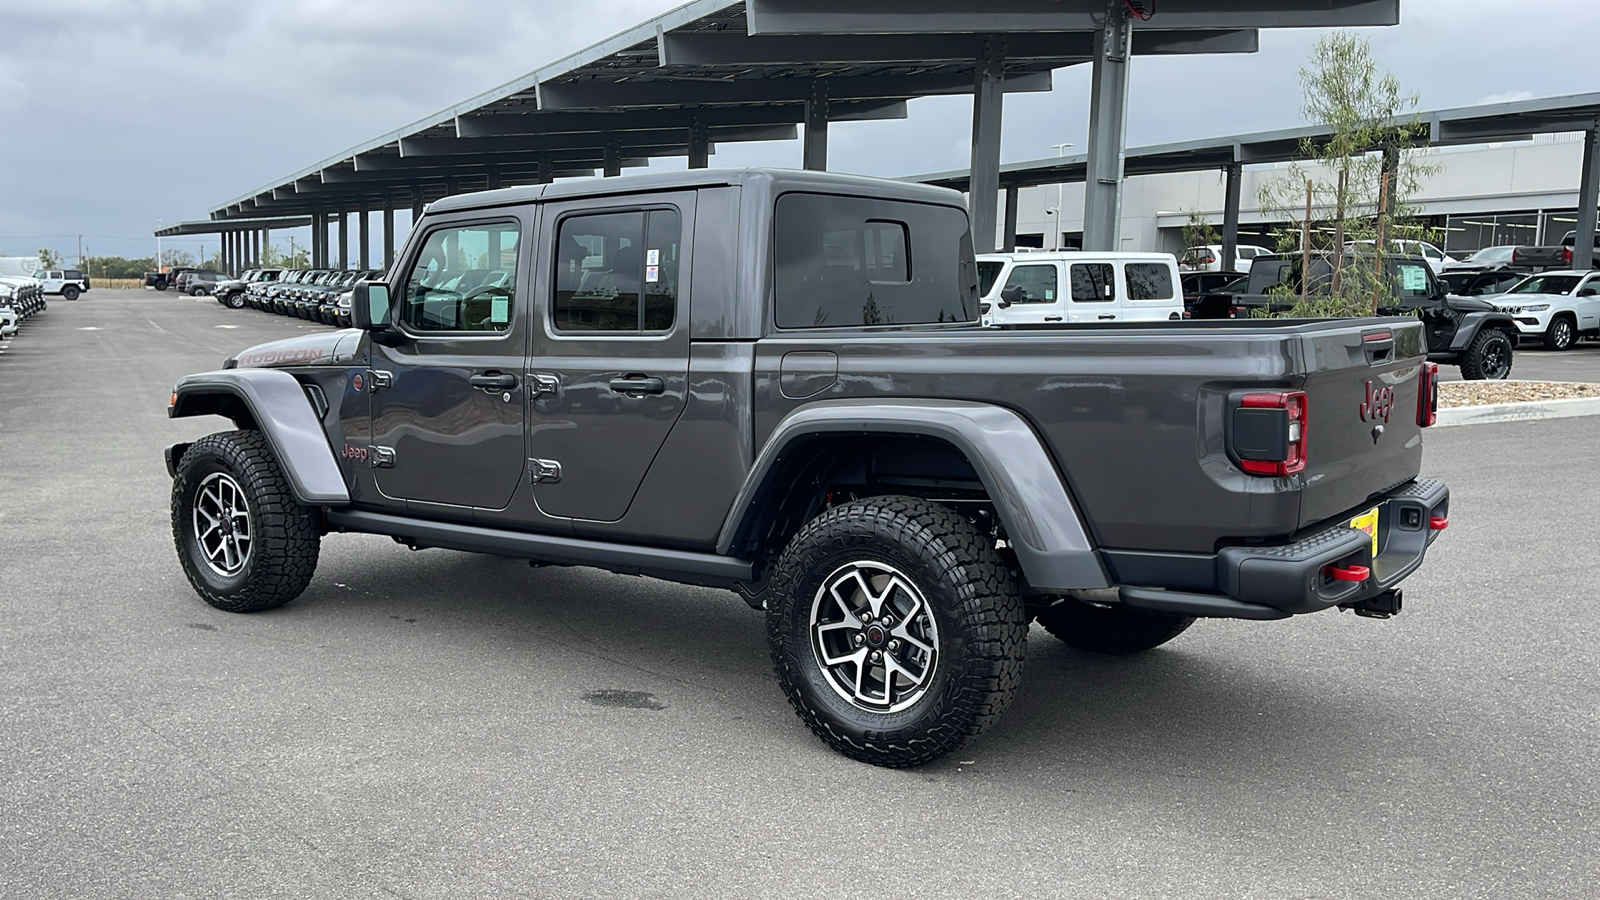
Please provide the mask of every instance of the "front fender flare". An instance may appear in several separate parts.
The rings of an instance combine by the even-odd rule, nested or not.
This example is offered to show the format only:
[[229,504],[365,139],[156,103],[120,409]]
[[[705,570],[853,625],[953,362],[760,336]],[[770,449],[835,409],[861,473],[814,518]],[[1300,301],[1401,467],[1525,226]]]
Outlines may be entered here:
[[343,474],[315,411],[301,384],[288,372],[270,369],[235,369],[187,375],[176,384],[168,411],[170,419],[222,413],[215,400],[222,397],[234,398],[243,404],[257,427],[266,437],[298,503],[315,506],[348,505],[350,498]]
[[766,443],[725,520],[716,550],[727,556],[764,495],[767,479],[792,447],[813,437],[829,435],[889,435],[921,436],[946,441],[962,453],[975,470],[1006,529],[1007,538],[1031,587],[1044,592],[1111,587],[1111,582],[1073,502],[1040,438],[1020,415],[1003,407],[967,401],[911,400],[887,402],[879,400],[824,401],[799,408],[781,422]]
[[1479,332],[1486,328],[1503,331],[1516,332],[1517,327],[1511,316],[1501,313],[1485,310],[1464,314],[1459,323],[1450,348],[1450,352],[1463,352],[1468,348]]

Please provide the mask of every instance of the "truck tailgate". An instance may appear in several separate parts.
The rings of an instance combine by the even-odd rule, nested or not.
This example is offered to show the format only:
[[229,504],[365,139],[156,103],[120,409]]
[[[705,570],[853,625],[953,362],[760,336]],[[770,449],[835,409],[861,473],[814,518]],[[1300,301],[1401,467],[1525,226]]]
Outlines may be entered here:
[[1322,330],[1301,336],[1308,411],[1306,462],[1299,525],[1303,527],[1355,511],[1374,497],[1412,478],[1419,469],[1422,450],[1421,427],[1418,422],[1419,395],[1426,354],[1422,324],[1413,318],[1377,322],[1370,319],[1346,328]]

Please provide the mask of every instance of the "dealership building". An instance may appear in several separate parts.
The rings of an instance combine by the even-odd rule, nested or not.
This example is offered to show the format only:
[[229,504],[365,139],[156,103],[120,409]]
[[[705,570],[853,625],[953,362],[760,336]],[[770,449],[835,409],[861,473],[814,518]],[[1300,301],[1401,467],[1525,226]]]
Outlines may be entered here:
[[[1434,147],[1418,152],[1439,171],[1424,180],[1421,191],[1411,199],[1423,221],[1433,229],[1447,252],[1459,259],[1481,248],[1494,245],[1556,243],[1576,225],[1584,141],[1581,133],[1540,135],[1526,141],[1463,147]],[[1226,177],[1220,169],[1132,176],[1125,183],[1120,240],[1124,250],[1182,251],[1183,231],[1196,211],[1220,230],[1224,214]],[[1083,184],[1029,186],[1018,191],[1016,239],[1020,247],[1081,246]],[[1263,182],[1285,176],[1289,163],[1275,163],[1242,172],[1239,243],[1274,247],[1273,231],[1287,224],[1263,213],[1255,199]],[[1316,165],[1301,165],[1313,178],[1326,179]],[[1057,209],[1065,214],[1057,237]]]

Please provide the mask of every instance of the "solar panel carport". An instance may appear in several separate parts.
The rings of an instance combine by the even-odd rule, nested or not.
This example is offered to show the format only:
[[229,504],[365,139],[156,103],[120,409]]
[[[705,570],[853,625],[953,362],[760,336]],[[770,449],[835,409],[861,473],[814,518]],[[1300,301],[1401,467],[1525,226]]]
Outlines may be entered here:
[[[1418,122],[1428,128],[1419,144],[1450,145],[1526,140],[1537,134],[1584,132],[1585,146],[1573,266],[1586,269],[1592,261],[1600,183],[1600,93],[1588,93],[1423,112],[1393,121],[1396,128]],[[1330,137],[1327,128],[1309,127],[1127,149],[1124,173],[1129,176],[1221,169],[1227,174],[1223,230],[1223,259],[1232,259],[1237,246],[1242,167],[1252,164],[1268,164],[1304,159],[1305,142],[1320,143]],[[1006,224],[1002,247],[1015,248],[1017,193],[1022,187],[1085,182],[1089,176],[1089,156],[1077,155],[1014,163],[1000,166],[995,192],[1006,191]],[[910,177],[905,180],[971,191],[974,181],[968,169]],[[1381,135],[1369,148],[1371,152],[1388,152],[1391,166],[1397,161]]]
[[1128,64],[1133,55],[1255,52],[1260,28],[1392,25],[1399,22],[1398,0],[742,0],[697,0],[463,103],[310,166],[211,210],[211,220],[308,215],[313,223],[312,257],[318,265],[329,263],[328,221],[339,224],[338,263],[345,263],[345,219],[359,212],[361,266],[365,266],[367,211],[384,209],[386,259],[393,251],[392,209],[409,203],[415,215],[429,199],[459,192],[601,172],[609,177],[660,156],[687,156],[691,167],[705,167],[714,142],[790,139],[804,125],[803,165],[826,169],[829,121],[904,117],[908,99],[944,94],[974,94],[971,171],[976,173],[972,216],[981,249],[992,249],[996,227],[1002,99],[1006,92],[1049,90],[1054,69],[1090,62],[1094,66],[1089,144],[1086,245],[1115,247],[1119,225]]

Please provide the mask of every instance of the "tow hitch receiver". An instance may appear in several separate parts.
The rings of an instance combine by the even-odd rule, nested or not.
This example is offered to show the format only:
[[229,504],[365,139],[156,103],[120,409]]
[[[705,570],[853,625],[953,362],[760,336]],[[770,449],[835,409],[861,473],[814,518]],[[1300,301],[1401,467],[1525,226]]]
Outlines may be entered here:
[[1402,593],[1398,590],[1389,590],[1378,595],[1361,601],[1340,605],[1340,609],[1348,609],[1354,611],[1358,616],[1382,619],[1388,619],[1400,613],[1402,606]]

